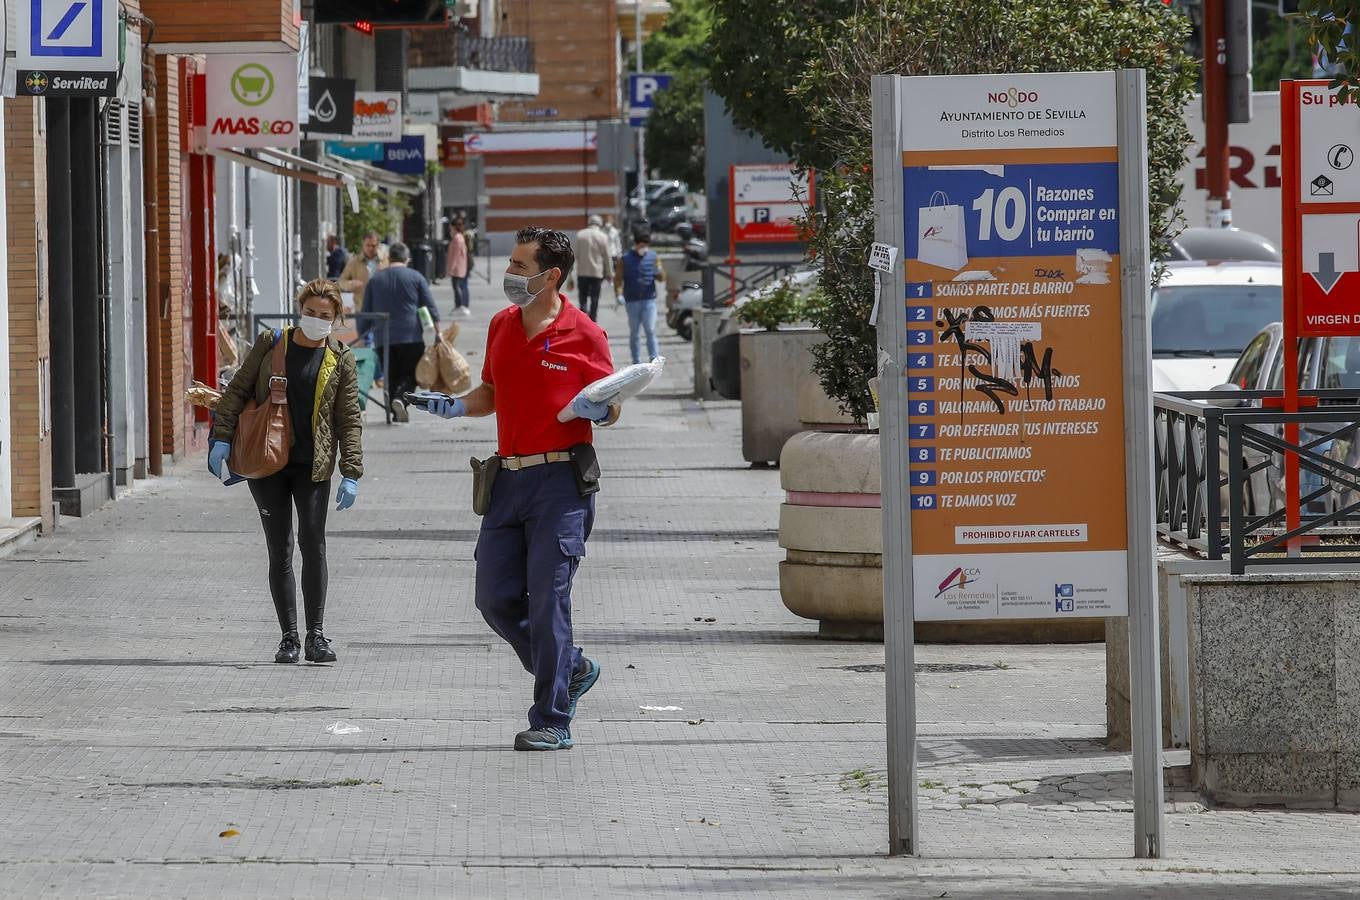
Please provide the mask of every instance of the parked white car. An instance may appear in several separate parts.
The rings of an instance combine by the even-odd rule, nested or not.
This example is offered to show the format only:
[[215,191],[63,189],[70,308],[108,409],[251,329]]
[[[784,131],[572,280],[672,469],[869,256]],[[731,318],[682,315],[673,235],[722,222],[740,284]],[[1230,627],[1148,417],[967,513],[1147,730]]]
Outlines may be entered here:
[[1176,261],[1167,263],[1166,274],[1152,295],[1151,312],[1152,348],[1152,388],[1157,392],[1209,390],[1225,382],[1240,354],[1263,327],[1282,316],[1282,267],[1275,262],[1236,262]]

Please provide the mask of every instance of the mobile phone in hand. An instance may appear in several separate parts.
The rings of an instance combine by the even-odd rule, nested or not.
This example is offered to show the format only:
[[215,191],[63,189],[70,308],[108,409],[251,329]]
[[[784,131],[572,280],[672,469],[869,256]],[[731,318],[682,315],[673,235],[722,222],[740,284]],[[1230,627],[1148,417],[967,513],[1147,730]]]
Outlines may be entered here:
[[427,411],[431,411],[433,407],[442,401],[451,401],[455,398],[450,395],[439,392],[423,390],[416,392],[408,392],[403,395],[404,402],[409,406],[416,406]]

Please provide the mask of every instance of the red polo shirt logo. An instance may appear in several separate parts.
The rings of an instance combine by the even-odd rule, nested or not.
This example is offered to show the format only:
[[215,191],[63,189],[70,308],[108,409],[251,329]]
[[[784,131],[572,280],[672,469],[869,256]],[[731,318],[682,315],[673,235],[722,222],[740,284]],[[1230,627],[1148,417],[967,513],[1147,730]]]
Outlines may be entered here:
[[608,341],[604,331],[561,295],[562,309],[545,331],[531,339],[525,339],[520,308],[509,307],[493,317],[489,330],[482,380],[494,387],[498,435],[498,452],[503,456],[519,456],[566,449],[576,444],[591,442],[591,423],[578,418],[561,424],[556,415],[571,402],[583,387],[614,372]]

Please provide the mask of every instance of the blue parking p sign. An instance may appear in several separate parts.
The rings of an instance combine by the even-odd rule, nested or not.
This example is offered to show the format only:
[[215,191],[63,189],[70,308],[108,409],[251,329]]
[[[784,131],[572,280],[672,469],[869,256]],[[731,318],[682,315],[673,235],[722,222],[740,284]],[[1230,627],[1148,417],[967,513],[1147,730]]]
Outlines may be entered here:
[[629,76],[629,124],[636,127],[644,124],[648,115],[655,104],[655,95],[669,87],[672,75],[657,73],[634,73]]

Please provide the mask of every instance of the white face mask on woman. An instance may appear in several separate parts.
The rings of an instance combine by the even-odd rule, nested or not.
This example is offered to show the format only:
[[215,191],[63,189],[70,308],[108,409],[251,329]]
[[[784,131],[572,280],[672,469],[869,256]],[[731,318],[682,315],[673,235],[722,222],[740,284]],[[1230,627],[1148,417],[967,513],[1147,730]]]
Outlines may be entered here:
[[322,340],[331,334],[333,327],[332,321],[303,314],[300,320],[300,326],[303,333],[309,340],[317,341]]

